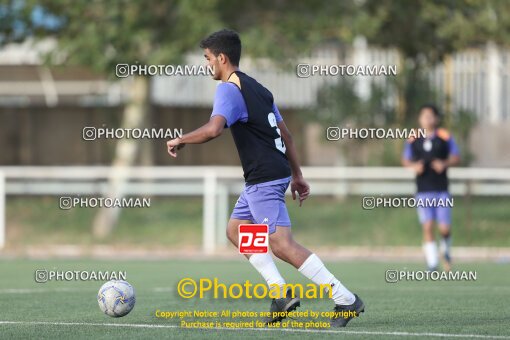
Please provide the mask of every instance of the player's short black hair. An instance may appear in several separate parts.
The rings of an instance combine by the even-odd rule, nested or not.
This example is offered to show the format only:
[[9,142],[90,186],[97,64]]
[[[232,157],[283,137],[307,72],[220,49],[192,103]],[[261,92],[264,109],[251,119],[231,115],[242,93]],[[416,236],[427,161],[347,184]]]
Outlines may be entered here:
[[441,117],[441,113],[437,106],[433,104],[429,103],[428,103],[421,106],[418,112],[421,113],[422,110],[426,109],[430,109],[433,113],[436,118],[440,119]]
[[241,41],[239,36],[237,32],[233,30],[227,29],[223,29],[209,35],[200,42],[200,47],[204,49],[209,49],[216,57],[221,53],[225,54],[228,58],[231,64],[238,67],[241,55]]

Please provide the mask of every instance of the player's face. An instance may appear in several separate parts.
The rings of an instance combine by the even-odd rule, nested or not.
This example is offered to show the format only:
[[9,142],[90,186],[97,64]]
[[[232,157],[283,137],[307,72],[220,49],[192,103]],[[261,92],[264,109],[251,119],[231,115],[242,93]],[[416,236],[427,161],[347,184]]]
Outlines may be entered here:
[[427,108],[425,108],[420,111],[419,118],[419,123],[421,128],[429,130],[436,128],[437,124],[437,119],[434,113],[431,109]]
[[207,62],[207,66],[209,66],[213,68],[213,79],[218,80],[222,79],[221,78],[221,74],[220,63],[219,58],[212,53],[209,49],[205,49],[204,52],[204,56]]

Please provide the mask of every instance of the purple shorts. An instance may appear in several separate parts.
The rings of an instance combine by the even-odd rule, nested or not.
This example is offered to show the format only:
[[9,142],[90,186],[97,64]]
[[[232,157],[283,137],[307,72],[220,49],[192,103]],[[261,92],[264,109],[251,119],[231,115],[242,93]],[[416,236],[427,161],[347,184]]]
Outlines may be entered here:
[[237,201],[231,215],[231,219],[249,220],[255,224],[267,224],[269,227],[269,234],[276,232],[276,226],[290,227],[291,224],[285,202],[285,193],[289,185],[290,178],[285,178],[277,180],[253,185],[247,185]]
[[447,225],[451,225],[451,209],[446,202],[452,199],[450,194],[446,191],[442,191],[440,192],[418,192],[415,197],[417,201],[418,200],[433,202],[441,202],[441,204],[438,203],[434,206],[418,206],[417,210],[420,223],[423,224],[430,221],[435,221],[439,224]]

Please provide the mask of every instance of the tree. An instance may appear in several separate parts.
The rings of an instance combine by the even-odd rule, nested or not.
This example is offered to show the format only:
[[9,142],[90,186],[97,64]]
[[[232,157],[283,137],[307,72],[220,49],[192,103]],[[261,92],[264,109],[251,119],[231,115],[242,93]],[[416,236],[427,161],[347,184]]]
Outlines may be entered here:
[[[69,65],[75,64],[84,65],[110,78],[114,77],[116,64],[170,64],[182,62],[184,54],[197,46],[198,41],[219,24],[214,11],[215,1],[180,0],[172,1],[159,1],[153,0],[143,1],[99,1],[31,0],[26,3],[25,12],[41,12],[39,25],[49,18],[57,18],[58,24],[51,27],[40,25],[32,32],[39,37],[57,39],[58,47],[47,60],[52,61],[57,54],[60,58],[64,55],[64,62]],[[130,81],[129,97],[125,105],[122,123],[122,128],[141,128],[150,124],[150,79],[145,76],[134,76]],[[140,145],[136,140],[122,139],[117,142],[111,175],[109,179],[107,197],[118,197],[124,195],[124,188],[129,176],[127,168],[134,164]],[[93,226],[94,236],[103,237],[109,234],[116,223],[119,210],[102,208],[97,214]],[[207,20],[197,20],[203,13],[207,13]]]
[[31,24],[31,10],[25,6],[20,1],[10,0],[0,4],[0,48],[10,43],[17,43],[22,42],[33,33],[33,28]]
[[483,1],[469,0],[417,0],[413,1],[399,0],[367,0],[361,6],[358,21],[370,23],[365,25],[359,24],[357,33],[365,36],[372,45],[396,49],[402,54],[404,70],[398,86],[401,105],[397,109],[398,122],[403,123],[406,119],[407,113],[416,111],[417,107],[408,105],[417,93],[413,89],[413,84],[423,80],[425,69],[442,61],[448,56],[458,51],[471,47],[484,46],[489,40],[506,46],[510,41],[510,7],[507,2],[496,0]]
[[[279,1],[241,2],[230,0],[199,1],[195,0],[101,1],[25,0],[23,10],[28,13],[38,12],[40,17],[31,33],[39,37],[57,39],[58,47],[48,59],[50,61],[64,57],[64,62],[69,65],[74,64],[84,65],[113,79],[116,64],[169,64],[181,62],[186,52],[196,48],[200,39],[212,31],[225,27],[234,28],[243,33],[243,39],[247,48],[245,53],[256,56],[262,54],[278,61],[306,50],[319,41],[348,35],[350,31],[341,29],[334,24],[340,14],[347,14],[354,2],[327,4],[317,0],[307,1]],[[148,77],[136,76],[130,80],[130,96],[125,106],[122,124],[123,128],[145,127],[150,117],[150,83]],[[141,143],[132,140],[118,140],[109,182],[107,197],[118,197],[123,195],[124,187],[129,176],[128,168],[133,164]],[[101,209],[96,216],[93,227],[95,236],[103,237],[109,234],[115,225],[119,210]],[[54,25],[44,25],[51,19]],[[34,20],[25,20],[29,24],[34,24]]]
[[353,39],[355,26],[355,16],[358,6],[354,0],[338,1],[308,0],[269,0],[249,1],[223,0],[218,3],[218,15],[224,23],[242,33],[243,43],[246,47],[246,53],[254,57],[268,58],[281,65],[286,65],[305,55],[309,55],[312,50],[322,43],[333,42],[348,42]]

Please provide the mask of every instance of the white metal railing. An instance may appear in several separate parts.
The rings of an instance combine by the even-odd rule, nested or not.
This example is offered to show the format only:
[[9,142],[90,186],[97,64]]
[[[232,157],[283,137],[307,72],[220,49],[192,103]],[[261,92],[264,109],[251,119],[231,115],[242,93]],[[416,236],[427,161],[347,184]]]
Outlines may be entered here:
[[[244,187],[241,167],[221,166],[173,166],[169,167],[134,167],[123,170],[129,181],[126,185],[125,195],[178,196],[202,196],[204,205],[203,214],[203,248],[206,253],[213,252],[217,244],[225,240],[224,234],[229,214],[229,195],[240,193]],[[101,195],[107,192],[107,181],[112,175],[113,168],[108,166],[60,166],[56,167],[24,166],[0,166],[0,249],[5,245],[5,207],[7,195]],[[311,186],[311,195],[329,195],[333,196],[356,195],[412,195],[415,189],[414,176],[410,170],[399,167],[305,167],[301,170]],[[448,171],[453,195],[510,196],[510,170],[501,168],[453,168]]]

